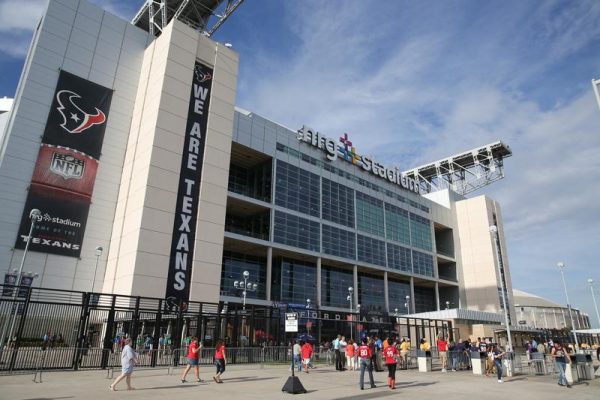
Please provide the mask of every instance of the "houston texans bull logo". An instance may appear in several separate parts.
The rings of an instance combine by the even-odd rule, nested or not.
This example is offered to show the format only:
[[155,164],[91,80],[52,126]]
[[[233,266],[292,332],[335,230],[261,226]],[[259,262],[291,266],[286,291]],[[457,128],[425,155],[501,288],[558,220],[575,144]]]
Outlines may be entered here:
[[62,90],[57,93],[56,98],[58,102],[59,106],[57,109],[63,117],[63,121],[60,126],[69,133],[78,134],[83,132],[94,125],[98,125],[103,123],[107,120],[105,114],[95,106],[96,114],[91,114],[84,111],[75,104],[74,99],[81,99],[81,96],[74,92],[67,90]]
[[198,80],[198,84],[209,80],[213,78],[209,72],[205,72],[200,66],[196,65],[194,73],[195,73],[196,79]]

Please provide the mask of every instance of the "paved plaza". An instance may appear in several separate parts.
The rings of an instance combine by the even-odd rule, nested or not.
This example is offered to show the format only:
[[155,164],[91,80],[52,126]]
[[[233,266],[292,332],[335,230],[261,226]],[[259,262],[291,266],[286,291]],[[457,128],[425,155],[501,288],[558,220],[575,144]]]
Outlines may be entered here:
[[[319,367],[308,374],[300,373],[300,380],[309,393],[294,395],[280,392],[289,374],[289,368],[246,365],[228,367],[224,377],[224,384],[217,384],[211,378],[214,368],[203,367],[200,374],[206,383],[180,383],[181,369],[176,369],[170,376],[167,369],[137,370],[133,375],[134,391],[119,390],[115,392],[107,391],[111,380],[107,379],[107,371],[48,372],[43,374],[43,383],[33,383],[33,373],[0,377],[0,399],[45,400],[72,399],[153,399],[204,398],[230,400],[241,399],[248,400],[255,399],[260,400],[294,398],[299,399],[373,399],[399,397],[414,399],[476,399],[487,400],[498,399],[507,400],[518,396],[527,400],[570,399],[583,400],[600,399],[600,378],[593,381],[579,382],[570,389],[558,387],[556,377],[521,375],[507,379],[501,384],[494,378],[473,375],[470,371],[420,373],[416,371],[398,371],[397,376],[397,388],[394,392],[386,386],[387,372],[375,373],[377,389],[369,389],[367,384],[363,392],[358,387],[359,372],[350,371],[338,372],[332,367]],[[120,382],[120,389],[125,389],[125,382]]]

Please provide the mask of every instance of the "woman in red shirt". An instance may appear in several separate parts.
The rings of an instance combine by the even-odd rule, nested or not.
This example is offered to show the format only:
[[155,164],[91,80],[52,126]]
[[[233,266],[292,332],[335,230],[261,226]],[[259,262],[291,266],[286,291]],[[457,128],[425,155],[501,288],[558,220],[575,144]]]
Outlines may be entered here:
[[193,365],[195,369],[195,374],[197,382],[201,382],[199,375],[199,358],[201,347],[196,337],[191,337],[191,343],[188,349],[187,360],[188,364],[185,369],[181,378],[181,382],[184,383],[186,382],[185,378]]
[[395,378],[397,363],[397,359],[399,354],[396,346],[396,342],[394,341],[387,347],[386,347],[384,351],[385,361],[388,368],[388,385],[392,390],[395,389]]
[[226,351],[223,340],[218,340],[215,350],[215,355],[216,375],[212,378],[218,383],[224,383],[221,379],[221,375],[225,372],[226,358]]

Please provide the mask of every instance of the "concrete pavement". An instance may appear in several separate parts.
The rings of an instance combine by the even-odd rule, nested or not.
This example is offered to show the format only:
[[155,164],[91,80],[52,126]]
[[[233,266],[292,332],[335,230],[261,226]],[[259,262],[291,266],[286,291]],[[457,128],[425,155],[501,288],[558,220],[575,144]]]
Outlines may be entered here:
[[[575,384],[571,389],[559,387],[555,376],[530,376],[524,375],[508,378],[501,384],[494,378],[475,376],[469,371],[443,373],[439,372],[423,373],[416,371],[398,371],[396,384],[398,390],[392,391],[386,386],[387,372],[374,373],[377,388],[361,391],[358,387],[359,372],[350,371],[338,372],[332,367],[320,367],[307,374],[300,372],[299,376],[308,393],[295,395],[280,392],[289,374],[289,367],[275,366],[262,369],[258,365],[228,366],[224,378],[225,384],[217,384],[212,379],[213,368],[201,367],[201,376],[206,383],[180,383],[181,367],[170,376],[167,369],[138,370],[134,372],[132,381],[136,391],[125,391],[125,381],[121,382],[117,392],[109,392],[108,387],[111,382],[107,377],[107,371],[90,371],[44,372],[43,383],[33,383],[33,374],[5,376],[0,376],[0,399],[45,400],[74,399],[156,399],[165,400],[183,398],[195,398],[261,400],[295,398],[293,399],[363,400],[403,396],[412,400],[427,399],[453,400],[457,399],[506,400],[516,396],[529,400],[570,399],[583,400],[600,399],[600,378]],[[189,374],[188,381],[193,380],[193,375]],[[115,369],[115,376],[121,371]]]

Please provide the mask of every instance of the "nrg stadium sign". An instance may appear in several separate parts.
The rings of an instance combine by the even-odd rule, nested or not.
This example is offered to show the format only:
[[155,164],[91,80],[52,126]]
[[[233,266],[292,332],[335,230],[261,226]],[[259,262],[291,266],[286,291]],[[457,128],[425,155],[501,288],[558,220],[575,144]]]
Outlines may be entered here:
[[390,182],[400,186],[415,193],[419,194],[419,186],[415,180],[407,176],[403,176],[401,172],[397,167],[389,168],[374,160],[369,156],[360,156],[356,151],[347,135],[341,136],[338,142],[315,131],[307,126],[303,126],[297,133],[297,139],[310,144],[326,152],[326,157],[329,161],[333,161],[337,159],[338,155],[343,159],[355,165],[362,167],[362,169]]

